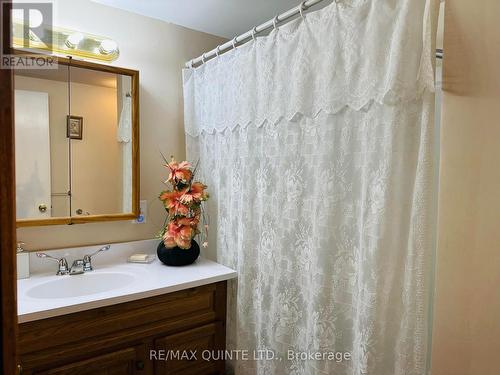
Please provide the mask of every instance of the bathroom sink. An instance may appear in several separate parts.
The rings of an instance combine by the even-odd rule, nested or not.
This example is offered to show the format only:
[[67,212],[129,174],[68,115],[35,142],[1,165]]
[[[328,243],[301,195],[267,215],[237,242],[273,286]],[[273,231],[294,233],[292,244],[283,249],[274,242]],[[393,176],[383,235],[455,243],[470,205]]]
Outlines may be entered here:
[[28,297],[42,299],[69,298],[90,295],[109,291],[122,288],[134,282],[135,278],[133,274],[114,272],[103,272],[99,273],[90,272],[81,275],[67,276],[59,276],[58,279],[49,281],[31,288],[27,290],[26,294]]

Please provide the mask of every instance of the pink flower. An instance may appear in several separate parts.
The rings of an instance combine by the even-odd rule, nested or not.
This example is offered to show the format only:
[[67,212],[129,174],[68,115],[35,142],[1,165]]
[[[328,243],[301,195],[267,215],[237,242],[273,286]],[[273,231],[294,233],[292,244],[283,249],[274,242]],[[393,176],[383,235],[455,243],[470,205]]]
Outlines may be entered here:
[[176,246],[183,249],[189,249],[191,246],[191,241],[196,233],[189,218],[182,218],[171,221],[168,225],[167,230],[163,237],[164,245],[168,248],[172,248]]
[[184,192],[175,190],[173,191],[165,191],[161,193],[159,199],[163,201],[164,205],[171,214],[178,215],[188,215],[189,211],[188,207],[181,202],[181,198]]
[[191,166],[189,162],[185,161],[178,163],[172,157],[172,161],[165,166],[170,169],[170,173],[168,177],[168,181],[176,185],[180,182],[187,184],[191,180],[192,174],[191,170],[189,169]]
[[186,217],[178,218],[177,220],[178,225],[189,226],[194,227],[195,231],[199,223],[200,217],[199,215],[196,215],[192,217]]
[[208,194],[205,192],[206,186],[203,184],[199,182],[194,182],[189,189],[186,189],[184,193],[180,199],[182,202],[188,204],[194,202],[199,202],[208,198]]

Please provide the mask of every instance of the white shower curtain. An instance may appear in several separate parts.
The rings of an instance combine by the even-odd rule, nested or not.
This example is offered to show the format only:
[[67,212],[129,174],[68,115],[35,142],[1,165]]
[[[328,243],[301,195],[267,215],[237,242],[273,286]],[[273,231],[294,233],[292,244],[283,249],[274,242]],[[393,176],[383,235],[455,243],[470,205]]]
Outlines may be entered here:
[[[184,70],[185,122],[189,160],[200,160],[198,178],[206,183],[211,196],[208,207],[211,217],[211,245],[218,261],[238,271],[238,280],[229,284],[228,315],[228,349],[249,350],[249,360],[229,360],[229,372],[240,374],[326,374],[421,375],[426,373],[429,345],[430,308],[433,267],[435,207],[433,124],[434,105],[431,37],[431,0],[355,0],[335,2],[320,11],[311,13],[195,69]],[[274,359],[260,358],[265,348]],[[342,362],[332,352],[344,353]]]

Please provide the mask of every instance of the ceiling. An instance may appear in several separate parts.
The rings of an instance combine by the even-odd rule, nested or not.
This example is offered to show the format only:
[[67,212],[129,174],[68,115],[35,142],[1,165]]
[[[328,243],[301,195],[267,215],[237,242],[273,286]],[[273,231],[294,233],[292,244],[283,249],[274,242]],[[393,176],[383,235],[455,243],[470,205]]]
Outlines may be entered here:
[[193,29],[230,39],[274,17],[274,16],[298,5],[302,0],[91,0],[95,2],[129,11]]

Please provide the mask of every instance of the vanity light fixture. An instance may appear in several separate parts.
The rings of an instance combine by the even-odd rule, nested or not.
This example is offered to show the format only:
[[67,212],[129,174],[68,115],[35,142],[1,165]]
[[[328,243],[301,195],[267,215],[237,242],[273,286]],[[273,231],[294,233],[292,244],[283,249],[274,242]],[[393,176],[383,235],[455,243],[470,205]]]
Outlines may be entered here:
[[24,29],[22,20],[13,19],[12,47],[18,50],[62,56],[71,56],[91,60],[110,62],[116,60],[119,55],[119,50],[117,42],[108,37],[95,35],[74,30],[56,27],[42,27],[44,33],[52,33],[52,44],[48,45],[30,31],[29,40],[25,42],[24,35]]
[[79,32],[76,32],[71,34],[66,38],[65,45],[69,48],[73,49],[77,47],[84,38],[84,36],[83,34]]

